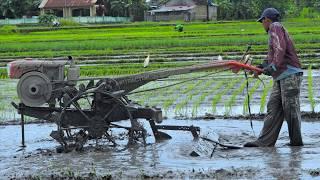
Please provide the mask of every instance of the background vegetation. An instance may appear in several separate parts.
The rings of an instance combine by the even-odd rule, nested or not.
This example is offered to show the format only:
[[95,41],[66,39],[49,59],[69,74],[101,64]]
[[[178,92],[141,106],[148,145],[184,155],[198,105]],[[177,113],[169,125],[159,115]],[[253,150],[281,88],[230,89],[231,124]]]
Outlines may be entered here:
[[[61,27],[54,28],[50,27],[36,27],[4,26],[0,27],[0,67],[5,67],[8,62],[18,59],[25,58],[40,58],[46,60],[50,60],[54,58],[63,59],[69,55],[73,56],[78,64],[82,64],[83,72],[88,72],[90,68],[95,69],[94,65],[106,65],[97,67],[101,70],[104,66],[104,71],[96,70],[86,74],[93,76],[94,74],[101,75],[134,73],[152,69],[178,67],[198,63],[207,62],[221,55],[226,59],[240,59],[248,44],[252,45],[251,55],[254,55],[254,63],[260,63],[265,57],[267,50],[267,37],[260,23],[253,21],[223,21],[209,23],[205,22],[197,22],[184,24],[184,32],[178,32],[174,30],[175,23],[139,23],[91,26],[79,26],[66,22],[69,26],[65,28]],[[320,18],[305,18],[300,20],[292,19],[287,19],[284,23],[294,41],[297,50],[305,68],[312,64],[312,68],[320,67],[320,61],[318,57],[320,42]],[[141,64],[149,53],[151,63],[149,68],[144,69]],[[5,73],[6,69],[1,69],[0,72]]]
[[[220,20],[233,19],[256,19],[266,7],[275,7],[282,13],[283,17],[318,17],[320,8],[320,0],[245,0],[213,0],[212,2],[219,5],[218,12],[218,17]],[[132,21],[142,21],[145,10],[151,9],[152,6],[163,4],[169,0],[152,0],[147,2],[144,0],[97,0],[98,7],[97,10],[97,16],[123,16],[132,17]],[[24,16],[29,16],[39,15],[39,11],[38,7],[42,0],[0,0],[0,18],[18,18]]]
[[218,15],[219,19],[253,19],[258,17],[264,9],[270,7],[274,7],[278,9],[281,13],[283,17],[319,17],[320,4],[320,0],[280,0],[282,1],[276,0],[215,0],[219,6],[218,11]]

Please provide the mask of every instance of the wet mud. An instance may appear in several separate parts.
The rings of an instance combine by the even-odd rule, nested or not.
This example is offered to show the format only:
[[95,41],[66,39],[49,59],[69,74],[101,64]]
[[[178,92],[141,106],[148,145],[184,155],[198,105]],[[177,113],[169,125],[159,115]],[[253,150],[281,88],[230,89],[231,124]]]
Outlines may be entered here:
[[[50,132],[57,127],[52,124],[26,124],[26,148],[19,147],[21,143],[21,133],[20,126],[14,125],[0,126],[0,175],[4,178],[58,178],[80,177],[104,179],[143,178],[216,178],[230,179],[247,178],[251,179],[266,178],[294,179],[315,177],[319,179],[320,161],[319,156],[320,152],[319,143],[320,122],[302,122],[303,137],[305,145],[301,147],[291,147],[286,145],[289,141],[286,123],[284,123],[275,147],[265,148],[253,148],[227,149],[220,146],[215,147],[207,143],[201,143],[194,141],[190,132],[165,131],[174,138],[156,144],[152,135],[147,137],[147,145],[137,144],[130,148],[126,146],[127,138],[121,138],[117,139],[119,146],[113,148],[106,142],[101,141],[97,147],[94,142],[89,142],[83,152],[56,153],[55,148],[59,145],[49,137]],[[192,125],[199,126],[201,130],[216,134],[216,138],[220,143],[241,146],[248,141],[254,140],[262,126],[262,121],[253,121],[254,131],[252,131],[248,120],[187,120],[167,119],[162,124],[179,125]],[[203,145],[202,150],[203,154],[197,157],[190,156],[190,154],[199,143]],[[148,134],[152,133],[149,126],[145,124]],[[125,125],[127,121],[119,123]],[[114,131],[115,134],[123,132]]]

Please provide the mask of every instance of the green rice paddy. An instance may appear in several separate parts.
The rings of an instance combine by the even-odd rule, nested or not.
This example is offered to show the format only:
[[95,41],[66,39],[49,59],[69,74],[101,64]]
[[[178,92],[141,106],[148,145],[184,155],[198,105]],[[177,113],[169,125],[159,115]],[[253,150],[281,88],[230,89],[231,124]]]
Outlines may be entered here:
[[[20,29],[20,33],[0,34],[0,67],[5,67],[8,62],[18,59],[29,58],[49,60],[53,58],[61,58],[69,55],[73,56],[77,64],[81,65],[81,77],[108,76],[114,76],[140,73],[152,70],[182,67],[210,61],[220,55],[227,59],[240,59],[248,44],[252,45],[251,53],[256,65],[264,59],[268,47],[267,43],[268,37],[260,24],[253,21],[233,21],[235,22],[185,23],[183,32],[174,31],[174,23],[138,23],[126,25],[87,27],[83,26],[69,29],[58,29],[38,28]],[[130,98],[143,105],[160,106],[164,109],[165,115],[186,116],[196,117],[205,113],[232,115],[235,106],[241,107],[240,114],[247,114],[246,81],[242,75],[234,76],[230,72],[220,74],[215,77],[193,81],[168,88],[139,94],[130,95]],[[319,86],[317,77],[312,77],[311,69],[315,70],[320,67],[319,49],[320,45],[320,19],[304,19],[299,21],[287,20],[283,23],[292,37],[304,68],[310,68],[308,77],[304,82],[307,88],[303,96],[306,97],[303,103],[310,103],[311,111],[317,111],[319,104]],[[7,80],[6,68],[0,68],[1,93],[0,119],[14,119],[18,117],[14,109],[9,105],[11,101],[19,101],[15,91],[16,81]],[[270,78],[263,76],[265,87],[260,81],[249,79],[250,84],[249,93],[254,104],[258,106],[256,113],[264,113],[268,95],[272,87],[272,82]],[[139,89],[146,89],[171,84],[177,82],[169,80],[152,82]],[[143,68],[143,61],[147,55],[150,55],[150,64],[147,68]],[[177,77],[196,77],[204,73],[196,73]],[[221,113],[221,108],[225,109]]]

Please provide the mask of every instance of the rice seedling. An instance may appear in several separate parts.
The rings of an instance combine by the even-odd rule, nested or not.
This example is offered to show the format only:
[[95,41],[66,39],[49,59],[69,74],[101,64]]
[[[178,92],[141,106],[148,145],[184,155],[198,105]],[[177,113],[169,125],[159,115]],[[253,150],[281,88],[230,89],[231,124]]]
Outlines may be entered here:
[[[139,104],[144,105],[152,106],[153,104],[153,97],[155,97],[155,94],[159,94],[160,91],[158,90],[154,90],[156,91],[148,91],[141,93],[130,95],[130,99],[137,101]],[[154,88],[158,88],[163,86],[167,84],[165,82],[165,84],[161,82],[153,81],[155,82],[151,82],[137,89],[136,91],[142,91]]]
[[165,94],[166,98],[166,99],[162,105],[162,106],[164,110],[164,111],[166,115],[169,109],[169,107],[170,107],[175,103],[177,99],[174,97],[172,96],[176,95],[175,93],[180,91],[180,90],[183,86],[185,84],[178,84],[180,85],[176,85],[173,89],[172,87],[169,91],[168,89]]
[[[188,103],[192,101],[192,97],[197,94],[198,94],[198,91],[196,90],[195,89],[201,86],[199,86],[203,81],[204,80],[200,80],[196,82],[198,83],[192,83],[188,84],[187,88],[182,91],[182,94],[186,94],[186,97],[179,102],[176,106],[174,111],[176,115],[187,115],[187,108],[184,107],[186,107]],[[185,112],[184,113],[182,112],[183,108],[185,108]]]
[[6,69],[0,69],[0,79],[4,79],[8,78],[7,71]]
[[313,113],[315,112],[315,110],[314,112],[316,104],[315,102],[313,88],[313,81],[312,70],[312,66],[310,65],[308,69],[308,79],[307,77],[308,85],[308,98],[310,103],[311,109]]
[[227,93],[231,88],[235,86],[235,84],[236,84],[242,79],[234,79],[226,85],[224,89],[214,95],[214,96],[211,103],[212,108],[212,112],[215,113],[216,111],[216,107],[217,105],[220,101],[223,95]]
[[[243,46],[249,43],[254,44],[253,54],[260,54],[266,50],[265,42],[267,37],[260,29],[259,24],[251,22],[205,23],[198,22],[194,23],[189,23],[185,25],[188,30],[181,34],[177,34],[172,30],[172,26],[159,23],[138,23],[113,26],[89,27],[65,28],[55,31],[49,31],[45,28],[38,28],[18,29],[21,32],[29,32],[27,33],[16,33],[8,35],[0,35],[0,66],[4,67],[9,60],[26,57],[43,58],[63,57],[69,55],[76,55],[80,57],[76,64],[85,64],[94,63],[103,65],[96,66],[86,65],[81,67],[81,76],[114,76],[128,74],[134,74],[162,68],[175,68],[194,64],[195,62],[180,62],[174,61],[176,57],[185,57],[186,52],[194,55],[192,56],[206,56],[210,57],[231,52],[239,55],[243,50]],[[296,46],[299,53],[312,54],[318,51],[320,44],[320,38],[319,19],[304,19],[303,21],[295,22],[290,21],[284,22],[295,40]],[[228,92],[228,85],[220,92],[215,91],[223,87],[223,83],[219,82],[210,91],[200,92],[208,86],[204,85],[199,87],[189,83],[183,90],[183,86],[172,88],[172,91],[178,91],[186,95],[177,105],[175,109],[175,113],[179,113],[187,106],[190,101],[193,101],[192,112],[192,116],[197,116],[199,105],[211,94],[216,93],[212,100],[212,109],[216,112],[216,106],[221,100],[224,94]],[[135,97],[141,104],[158,105],[163,101],[164,109],[169,109],[177,100],[177,96],[171,95],[170,91],[158,91],[150,92]],[[225,102],[226,114],[230,113],[231,108],[244,85],[242,83],[238,90],[233,91],[229,100]],[[308,96],[312,112],[316,105],[313,93],[312,75],[308,75]],[[148,68],[143,68],[141,63],[138,62],[139,58],[150,51],[155,59]],[[271,87],[272,81],[267,86],[263,91],[260,103],[260,112],[264,112],[265,108],[267,92]],[[308,58],[303,60],[303,67],[308,68],[311,63],[315,69],[320,66],[320,61],[315,58]],[[0,69],[0,79],[8,79],[6,69]],[[119,63],[111,62],[119,55],[127,55],[128,57],[119,57]],[[95,60],[88,61],[80,59],[85,56]],[[254,93],[255,84],[250,91],[249,95]],[[239,32],[240,28],[245,28],[245,32]],[[136,59],[137,63],[132,63],[131,59]],[[247,107],[247,103],[245,99],[244,106]],[[9,97],[17,100],[16,96]]]
[[[63,51],[82,50],[93,50],[116,49],[116,50],[123,49],[153,49],[177,47],[193,47],[222,46],[235,45],[241,46],[250,43],[254,42],[255,45],[261,45],[265,40],[265,34],[257,34],[248,38],[246,38],[241,35],[228,35],[220,37],[216,37],[204,36],[198,35],[197,38],[191,37],[190,38],[186,37],[183,38],[179,37],[173,37],[169,36],[165,37],[155,37],[150,35],[150,39],[145,37],[136,35],[135,38],[125,39],[123,35],[121,36],[101,39],[101,37],[97,37],[98,39],[93,38],[84,40],[85,39],[78,39],[74,38],[62,37],[66,39],[59,41],[53,39],[46,41],[37,41],[27,42],[29,41],[21,42],[16,42],[4,43],[0,44],[0,52],[23,52],[44,51],[49,49],[55,52]],[[294,37],[295,41],[300,44],[305,43],[320,43],[320,35],[314,34],[316,35],[296,34]],[[50,38],[55,38],[54,36]]]
[[[253,97],[254,92],[258,89],[256,88],[259,88],[261,84],[261,81],[257,80],[256,81],[253,86],[253,87],[250,88],[248,93],[249,95],[249,97]],[[249,112],[248,106],[249,102],[248,96],[246,95],[244,100],[243,109],[243,113],[245,114]]]
[[[250,22],[208,23],[198,23],[185,24],[188,30],[182,34],[178,34],[173,31],[171,25],[164,25],[160,23],[147,24],[121,25],[116,25],[120,27],[109,26],[74,28],[64,28],[54,31],[49,31],[45,28],[18,29],[22,32],[25,31],[29,33],[17,33],[9,36],[5,35],[0,35],[0,57],[54,57],[76,54],[80,56],[89,55],[122,54],[126,52],[152,50],[152,52],[172,52],[176,51],[183,52],[241,52],[243,49],[242,45],[248,44],[250,42],[256,45],[254,51],[266,51],[264,44],[266,37],[260,29],[258,24]],[[294,38],[298,49],[304,52],[312,51],[319,46],[320,41],[319,28],[319,20],[316,20],[312,23],[306,19],[306,21],[297,23],[291,22],[285,22],[286,26],[290,31]],[[238,30],[245,27],[245,33]]]
[[162,106],[164,110],[165,114],[167,114],[169,107],[177,100],[173,98],[169,98],[167,99],[166,99]]
[[112,64],[108,64],[101,66],[95,66],[97,65],[91,66],[81,66],[80,69],[81,69],[80,73],[81,76],[90,77],[102,76],[111,75],[117,75],[136,74],[141,73],[162,68],[173,68],[190,65],[193,63],[189,62],[185,62],[183,63],[154,63],[147,68],[143,68],[142,64],[136,63],[126,63]]
[[[243,81],[239,88],[238,88],[232,92],[230,99],[227,102],[226,100],[225,109],[225,115],[230,115],[230,113],[232,109],[232,107],[235,102],[238,95],[243,92],[246,86],[247,82],[247,80],[244,81]],[[248,79],[248,80],[250,83],[250,79]]]
[[196,98],[194,102],[193,100],[192,113],[192,117],[196,117],[198,112],[198,107],[199,109],[200,105],[205,99],[211,91],[211,89],[208,90],[209,87],[213,84],[215,80],[214,79],[210,79],[212,80],[207,81],[199,91],[200,91],[202,92],[198,92],[202,94]]
[[182,91],[182,94],[187,94],[197,87],[199,85],[203,82],[202,81],[203,80],[198,81],[195,83],[188,83],[186,88]]
[[270,88],[271,90],[273,84],[273,80],[270,80],[268,84],[267,83],[266,87],[264,87],[261,97],[260,106],[260,113],[264,113],[266,105],[266,100],[267,96],[270,91]]
[[[188,94],[185,98],[178,103],[175,108],[175,111],[174,111],[176,115],[185,116],[187,117],[187,109],[188,111],[187,107],[188,103],[192,101],[193,94]],[[183,111],[184,109],[184,113]]]

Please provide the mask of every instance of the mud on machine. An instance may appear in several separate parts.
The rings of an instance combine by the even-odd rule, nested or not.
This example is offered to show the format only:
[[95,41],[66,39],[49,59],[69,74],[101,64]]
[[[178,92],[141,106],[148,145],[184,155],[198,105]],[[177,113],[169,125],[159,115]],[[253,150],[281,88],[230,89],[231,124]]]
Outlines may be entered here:
[[[57,124],[57,130],[52,131],[50,135],[53,138],[62,146],[56,149],[62,152],[68,152],[74,150],[81,150],[87,141],[91,139],[105,139],[115,145],[117,144],[111,132],[113,128],[122,128],[127,130],[128,139],[128,143],[132,143],[141,142],[145,144],[146,130],[136,119],[144,119],[148,121],[150,125],[156,141],[166,140],[172,137],[158,129],[190,131],[195,139],[197,138],[201,128],[193,126],[182,126],[158,125],[163,121],[161,108],[152,107],[144,107],[128,99],[127,95],[142,86],[152,81],[167,78],[170,76],[215,69],[222,69],[226,70],[230,69],[234,72],[244,69],[261,73],[261,69],[255,67],[248,64],[236,61],[213,61],[209,63],[192,66],[173,69],[152,71],[139,74],[110,78],[92,78],[80,79],[80,67],[75,65],[70,56],[68,60],[56,60],[52,61],[36,60],[19,60],[8,63],[8,73],[10,78],[15,79],[19,79],[17,86],[17,93],[20,100],[19,104],[11,102],[21,116],[22,136],[22,144],[24,147],[24,116],[28,116],[40,119]],[[125,120],[130,121],[131,126],[123,126],[116,123]]]

